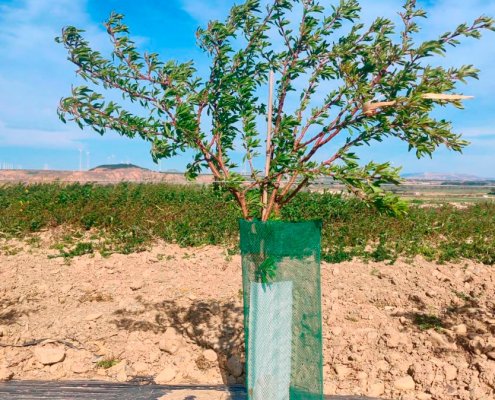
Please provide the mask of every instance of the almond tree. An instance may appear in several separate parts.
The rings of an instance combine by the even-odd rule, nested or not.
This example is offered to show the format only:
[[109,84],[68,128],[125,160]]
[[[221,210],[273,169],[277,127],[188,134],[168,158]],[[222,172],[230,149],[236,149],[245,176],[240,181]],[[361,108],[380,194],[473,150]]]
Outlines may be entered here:
[[[212,61],[206,78],[194,68],[194,62],[161,61],[156,53],[140,53],[130,37],[123,15],[113,13],[105,25],[113,50],[109,58],[93,50],[83,36],[83,31],[72,26],[64,28],[57,40],[68,50],[68,59],[77,66],[77,74],[90,83],[72,89],[71,95],[60,102],[59,115],[62,121],[73,120],[81,127],[89,126],[102,135],[110,129],[128,138],[138,136],[151,143],[151,153],[155,162],[188,150],[194,152],[193,159],[187,166],[187,176],[193,178],[206,169],[210,170],[216,180],[235,196],[245,218],[260,217],[266,221],[318,177],[327,176],[343,184],[355,195],[397,213],[404,212],[404,203],[380,187],[386,183],[398,184],[400,180],[399,170],[388,163],[361,163],[355,149],[364,145],[375,145],[392,136],[406,143],[418,157],[431,156],[440,145],[459,153],[468,143],[452,132],[451,122],[430,115],[436,107],[449,104],[462,109],[462,96],[454,95],[458,83],[477,76],[478,70],[471,65],[448,68],[428,65],[429,58],[445,54],[449,46],[457,46],[462,38],[479,38],[484,30],[494,30],[494,19],[484,16],[433,39],[417,43],[418,21],[427,17],[425,11],[417,7],[416,0],[406,0],[400,15],[400,27],[387,18],[378,18],[368,26],[360,23],[361,8],[357,0],[341,0],[327,9],[316,0],[273,0],[263,9],[260,0],[248,0],[233,8],[225,22],[211,21],[206,28],[197,30],[198,44]],[[273,108],[265,99],[266,85],[272,70],[276,78]],[[126,102],[105,101],[106,89],[118,89]],[[241,162],[249,165],[249,177],[239,173]],[[140,112],[128,111],[129,100],[141,106]],[[236,156],[241,150],[243,160]],[[270,121],[266,135],[266,120]]]

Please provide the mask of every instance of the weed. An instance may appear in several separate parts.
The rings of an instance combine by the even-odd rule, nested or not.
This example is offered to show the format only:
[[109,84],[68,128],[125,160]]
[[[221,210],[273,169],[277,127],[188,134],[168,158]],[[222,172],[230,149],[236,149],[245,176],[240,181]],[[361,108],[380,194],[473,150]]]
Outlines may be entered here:
[[31,236],[26,239],[26,244],[34,248],[39,248],[41,245],[41,241],[40,237],[36,236]]
[[111,368],[119,363],[121,361],[114,359],[110,359],[106,360],[102,360],[97,362],[96,365],[99,368],[107,369]]
[[65,250],[65,246],[61,248],[57,248],[60,250],[60,254],[55,256],[52,256],[52,258],[60,257],[64,257],[65,259],[69,259],[80,256],[88,254],[93,254],[94,250],[93,245],[93,243],[89,242],[78,242],[72,249],[68,250]]
[[233,256],[237,254],[239,254],[239,249],[236,247],[230,247],[229,249],[228,247],[226,251],[228,256]]
[[444,328],[443,324],[440,318],[434,315],[430,314],[422,314],[416,313],[418,314],[414,314],[414,318],[413,320],[414,324],[418,326],[420,330],[424,330],[422,331],[433,329],[440,331]]
[[[380,234],[379,242],[375,250],[370,253],[371,259],[376,262],[389,261],[389,264],[394,264],[398,257],[395,252],[391,249],[390,243],[394,245],[394,241],[389,240],[385,234]],[[397,248],[397,243],[396,246]]]
[[[238,254],[238,220],[240,215],[232,195],[220,193],[208,187],[156,184],[80,185],[40,184],[27,187],[22,185],[5,185],[0,188],[0,237],[29,238],[31,232],[59,226],[67,227],[67,233],[57,248],[65,258],[99,251],[104,257],[114,253],[128,254],[145,250],[156,238],[184,246],[221,245]],[[489,202],[476,204],[461,210],[450,205],[427,208],[412,205],[406,218],[397,218],[381,213],[358,200],[328,193],[305,193],[297,194],[293,202],[281,209],[281,218],[290,221],[312,220],[319,219],[323,222],[321,259],[333,263],[349,261],[356,257],[373,260],[393,262],[399,255],[413,259],[417,255],[442,263],[467,259],[495,265],[495,204]],[[89,243],[85,232],[90,228]]]
[[323,253],[322,258],[325,261],[331,263],[339,263],[347,261],[351,261],[353,258],[353,254],[350,252],[344,250],[343,247],[339,247],[339,248],[333,251],[327,251]]
[[354,315],[350,315],[350,314],[346,316],[345,319],[352,322],[357,322],[360,320]]
[[475,299],[475,298],[463,292],[460,292],[453,290],[453,292],[457,297],[461,299],[467,303],[469,302],[473,302]]
[[113,296],[109,294],[106,294],[98,292],[86,292],[84,295],[79,298],[79,302],[83,303],[90,302],[109,302],[113,300]]
[[373,276],[381,278],[379,277],[381,277],[381,273],[380,272],[377,268],[373,268],[370,273]]
[[21,252],[22,250],[21,248],[13,246],[5,245],[1,248],[0,249],[0,254],[2,253],[8,256],[13,256]]

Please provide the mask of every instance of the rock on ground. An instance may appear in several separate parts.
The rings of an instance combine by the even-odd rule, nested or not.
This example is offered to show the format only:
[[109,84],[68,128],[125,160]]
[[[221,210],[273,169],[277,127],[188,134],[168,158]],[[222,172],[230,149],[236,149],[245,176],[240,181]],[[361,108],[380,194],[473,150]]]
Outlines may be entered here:
[[5,367],[0,367],[0,382],[3,381],[7,381],[11,380],[14,376],[14,373],[7,368]]
[[63,345],[49,344],[45,344],[43,345],[38,345],[34,350],[34,355],[37,360],[44,365],[50,365],[58,363],[64,360],[65,356],[65,349]]
[[165,384],[169,383],[175,378],[177,374],[177,370],[173,367],[168,367],[164,369],[155,377],[155,382],[158,384]]
[[406,376],[396,379],[394,382],[394,387],[399,390],[407,391],[414,390],[415,388],[415,383],[411,376]]
[[159,346],[160,350],[162,350],[172,355],[176,353],[182,345],[183,339],[181,335],[179,334],[175,328],[169,327],[165,332],[160,339]]

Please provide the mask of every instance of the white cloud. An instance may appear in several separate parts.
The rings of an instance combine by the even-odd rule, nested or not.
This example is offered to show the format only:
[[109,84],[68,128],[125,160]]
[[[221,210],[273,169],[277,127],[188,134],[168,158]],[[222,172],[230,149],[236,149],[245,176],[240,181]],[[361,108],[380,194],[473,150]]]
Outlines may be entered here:
[[471,127],[469,127],[463,130],[459,128],[459,132],[461,132],[464,137],[470,140],[471,139],[476,138],[480,138],[482,139],[488,137],[495,136],[495,124],[491,124],[491,126]]
[[84,146],[82,140],[87,135],[82,131],[78,131],[69,128],[67,131],[54,131],[39,129],[13,128],[8,126],[0,120],[0,146],[11,147],[38,148],[58,149],[69,148],[76,149]]
[[99,47],[104,46],[107,41],[101,28],[92,23],[85,10],[86,1],[60,0],[20,0],[4,5],[0,5],[0,46],[2,53],[0,60],[0,119],[10,126],[46,130],[63,130],[63,126],[56,116],[56,111],[59,99],[70,92],[70,84],[75,81],[74,67],[66,59],[66,52],[60,44],[55,43],[54,38],[59,35],[63,26],[74,25],[81,27],[87,31],[85,35]]
[[219,20],[224,19],[233,4],[240,2],[235,2],[231,0],[211,0],[207,1],[201,0],[181,0],[182,7],[192,18],[196,19],[199,23],[204,24],[211,20]]
[[60,57],[64,50],[54,42],[54,38],[59,35],[63,26],[72,24],[84,27],[89,30],[88,34],[95,34],[97,30],[96,26],[91,25],[89,17],[85,12],[86,0],[77,1],[65,0],[18,0],[9,5],[0,6],[0,40],[3,50],[3,61],[23,62],[22,57],[26,57],[24,61],[35,65],[41,62],[64,63],[64,57]]

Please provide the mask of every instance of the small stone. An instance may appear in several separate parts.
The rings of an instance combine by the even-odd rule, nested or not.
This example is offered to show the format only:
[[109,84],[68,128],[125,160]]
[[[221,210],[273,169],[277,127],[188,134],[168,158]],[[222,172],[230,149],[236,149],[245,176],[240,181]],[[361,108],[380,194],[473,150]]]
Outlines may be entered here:
[[237,378],[241,376],[243,371],[243,366],[242,364],[236,356],[231,356],[227,361],[226,366],[231,375]]
[[142,281],[133,281],[129,286],[131,290],[135,291],[141,289],[143,286],[144,285]]
[[155,383],[160,384],[165,384],[170,382],[176,377],[177,373],[177,371],[172,367],[168,367],[164,369],[155,377]]
[[432,341],[438,346],[443,349],[455,350],[458,348],[457,347],[455,343],[449,343],[446,337],[443,335],[433,330],[428,332]]
[[170,354],[175,354],[182,345],[182,338],[177,331],[173,328],[168,328],[161,338],[159,342],[159,346],[160,350],[164,351]]
[[77,361],[78,362],[73,362],[71,366],[71,371],[78,374],[82,374],[88,372],[90,369],[89,365],[83,362]]
[[102,317],[102,313],[94,313],[87,315],[85,318],[85,320],[89,322],[90,321],[94,321]]
[[494,360],[495,360],[495,351],[491,351],[493,352],[488,352],[486,355],[489,359]]
[[34,355],[39,362],[44,365],[50,365],[58,363],[64,360],[65,356],[65,350],[63,346],[50,344],[40,346],[36,347],[34,351]]
[[118,361],[111,367],[107,369],[106,370],[107,375],[110,376],[117,376],[121,371],[125,371],[127,366],[127,361],[125,360],[121,360],[123,361]]
[[123,368],[117,373],[116,378],[117,381],[122,383],[127,381],[128,379],[127,373],[125,368]]
[[458,335],[462,335],[463,336],[467,334],[467,327],[465,324],[461,324],[453,327],[453,331]]
[[399,334],[395,333],[386,338],[386,343],[389,348],[395,348],[399,347],[399,346],[401,339]]
[[361,371],[356,374],[356,379],[360,380],[358,381],[363,381],[367,380],[368,376],[367,372]]
[[64,294],[66,294],[72,290],[73,286],[72,284],[68,284],[61,287],[61,292]]
[[405,391],[410,390],[414,390],[415,388],[415,383],[411,376],[406,376],[395,380],[393,384],[396,389]]
[[56,379],[66,374],[63,372],[64,368],[63,369],[63,364],[59,363],[58,364],[54,364],[45,367],[45,370],[48,370],[55,380]]
[[217,353],[213,350],[209,349],[203,351],[203,355],[206,360],[210,362],[216,362],[218,359]]
[[339,379],[344,379],[350,374],[352,370],[349,368],[342,365],[336,365],[334,368],[337,375]]
[[133,369],[136,373],[140,374],[148,372],[149,368],[147,364],[143,362],[137,362],[132,365]]
[[422,392],[416,394],[416,399],[419,400],[430,400],[432,397],[432,395],[428,393]]
[[446,392],[449,396],[453,396],[453,395],[457,394],[457,388],[449,384],[446,385],[447,392]]
[[160,350],[155,350],[148,353],[148,362],[153,364],[159,361],[162,356],[162,354]]
[[0,325],[0,337],[7,336],[7,327],[5,326]]
[[0,382],[3,381],[8,381],[12,379],[14,375],[14,373],[5,367],[1,367],[0,370]]
[[484,391],[480,388],[478,387],[474,387],[470,389],[470,398],[473,400],[479,400],[486,399],[486,395]]
[[370,387],[368,393],[369,396],[374,397],[378,397],[382,395],[385,391],[385,386],[383,382],[377,382],[369,386]]
[[367,334],[367,337],[368,341],[375,341],[378,337],[379,335],[377,331],[373,329],[374,330],[370,330]]
[[447,381],[451,381],[457,378],[457,369],[455,366],[448,364],[449,365],[445,365],[444,368],[445,376]]
[[102,356],[97,360],[93,362],[97,362],[103,359],[108,359],[108,360],[117,358],[117,356],[110,348],[106,347],[104,343],[98,343],[98,349],[96,352],[97,355]]
[[384,360],[381,360],[376,363],[376,367],[378,371],[385,371],[385,372],[389,370],[390,368],[390,366],[388,362]]
[[480,355],[483,351],[486,345],[486,343],[482,336],[476,335],[470,340],[469,344],[471,348],[476,354]]
[[331,328],[331,332],[334,336],[338,336],[342,333],[343,329],[342,328],[337,326],[338,327],[335,327]]

